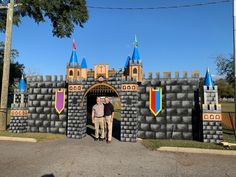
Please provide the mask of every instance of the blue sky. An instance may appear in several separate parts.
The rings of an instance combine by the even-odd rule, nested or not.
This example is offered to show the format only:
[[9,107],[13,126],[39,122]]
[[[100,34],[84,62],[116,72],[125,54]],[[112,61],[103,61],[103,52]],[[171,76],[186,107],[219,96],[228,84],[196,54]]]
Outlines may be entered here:
[[[42,75],[65,75],[65,71],[66,63],[69,61],[72,49],[72,39],[75,38],[77,45],[77,52],[80,62],[85,55],[89,68],[93,68],[93,65],[103,63],[116,68],[123,67],[125,63],[127,56],[132,54],[133,50],[134,34],[138,36],[140,57],[143,61],[143,69],[145,73],[152,72],[165,72],[186,71],[199,70],[204,76],[206,67],[210,67],[212,73],[216,75],[215,58],[218,55],[223,54],[227,56],[232,53],[233,43],[232,20],[232,7],[230,2],[222,4],[200,7],[162,10],[128,11],[89,9],[89,19],[84,28],[76,27],[72,37],[62,39],[54,37],[51,32],[52,28],[50,22],[42,23],[38,25],[32,20],[28,18],[24,18],[21,25],[13,28],[13,34],[12,47],[18,49],[20,55],[17,60],[25,64],[27,73],[35,72]],[[93,6],[128,7],[144,7],[165,6],[187,4],[202,2],[209,2],[213,0],[126,0],[88,0],[87,4]],[[5,40],[5,35],[0,33],[0,40]]]

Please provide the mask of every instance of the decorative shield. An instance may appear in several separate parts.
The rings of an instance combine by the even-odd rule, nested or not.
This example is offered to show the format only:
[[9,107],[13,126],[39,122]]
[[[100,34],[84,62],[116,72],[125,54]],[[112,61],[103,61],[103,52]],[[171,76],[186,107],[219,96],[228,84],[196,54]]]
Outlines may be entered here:
[[55,94],[55,108],[59,115],[64,109],[65,105],[65,91],[64,89],[62,90],[57,90]]
[[156,116],[159,114],[162,109],[162,88],[159,88],[155,89],[151,87],[150,89],[149,106],[150,109],[152,113]]

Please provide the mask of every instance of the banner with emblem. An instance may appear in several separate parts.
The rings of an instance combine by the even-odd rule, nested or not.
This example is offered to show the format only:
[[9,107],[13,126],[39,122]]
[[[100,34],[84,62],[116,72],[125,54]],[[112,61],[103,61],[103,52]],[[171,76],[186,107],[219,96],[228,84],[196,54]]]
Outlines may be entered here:
[[64,89],[60,89],[56,91],[55,94],[55,108],[58,114],[59,114],[64,110],[65,106],[65,91]]
[[156,116],[161,112],[162,108],[162,88],[157,88],[155,89],[151,87],[150,89],[149,104],[149,108],[154,115]]

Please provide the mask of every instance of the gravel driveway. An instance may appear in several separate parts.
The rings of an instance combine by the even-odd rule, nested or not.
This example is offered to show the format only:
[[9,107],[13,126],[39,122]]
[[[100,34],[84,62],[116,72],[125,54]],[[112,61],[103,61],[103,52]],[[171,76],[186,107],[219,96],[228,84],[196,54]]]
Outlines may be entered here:
[[88,176],[96,177],[105,176],[109,177],[116,176],[132,176],[136,177],[143,176],[169,176],[167,177],[178,176],[182,177],[187,176],[204,176],[211,177],[236,176],[236,158],[229,156],[203,155],[179,153],[167,153],[147,150],[141,143],[125,143],[119,142],[115,138],[111,145],[104,142],[94,142],[90,136],[88,136],[82,140],[64,139],[39,143],[27,143],[0,141],[0,177],[39,177],[43,176],[50,177],[65,177]]

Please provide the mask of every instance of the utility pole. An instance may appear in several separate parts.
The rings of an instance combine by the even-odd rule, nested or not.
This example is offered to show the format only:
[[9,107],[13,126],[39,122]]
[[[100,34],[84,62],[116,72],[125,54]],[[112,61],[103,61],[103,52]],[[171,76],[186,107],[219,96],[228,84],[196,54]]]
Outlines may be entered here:
[[10,65],[10,58],[11,48],[12,34],[13,18],[14,4],[14,0],[10,0],[10,4],[9,2],[7,6],[7,11],[6,30],[6,35],[4,53],[3,69],[2,84],[1,99],[0,110],[0,130],[6,130],[7,116],[7,112],[8,94],[9,83]]
[[233,50],[234,66],[234,77],[235,85],[234,92],[234,96],[235,112],[235,122],[234,127],[235,133],[234,131],[235,135],[235,139],[236,137],[236,0],[233,0],[233,29],[234,27],[233,32]]

